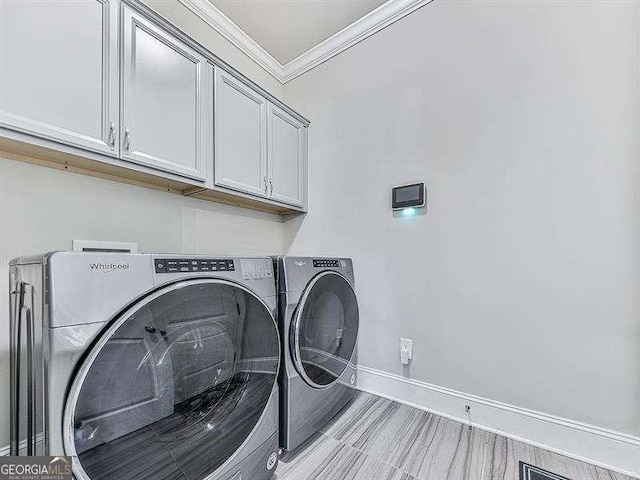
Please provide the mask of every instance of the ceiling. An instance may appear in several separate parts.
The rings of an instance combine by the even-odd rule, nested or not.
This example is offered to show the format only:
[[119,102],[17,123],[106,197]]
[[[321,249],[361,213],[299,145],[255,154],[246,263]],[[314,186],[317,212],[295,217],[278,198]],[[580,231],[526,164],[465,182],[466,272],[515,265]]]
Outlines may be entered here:
[[344,28],[381,5],[386,0],[208,0],[239,27],[282,65],[287,63]]

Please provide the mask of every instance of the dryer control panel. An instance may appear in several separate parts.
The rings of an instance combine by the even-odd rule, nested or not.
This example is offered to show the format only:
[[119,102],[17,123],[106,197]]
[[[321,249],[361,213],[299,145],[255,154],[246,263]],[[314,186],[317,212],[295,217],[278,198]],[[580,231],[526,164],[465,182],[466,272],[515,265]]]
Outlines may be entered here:
[[313,259],[313,266],[316,268],[341,268],[339,267],[346,268],[347,264],[345,260],[332,259]]
[[178,259],[174,259],[156,258],[154,262],[156,273],[171,273],[196,272],[235,271],[234,261],[230,259],[190,259],[186,258]]

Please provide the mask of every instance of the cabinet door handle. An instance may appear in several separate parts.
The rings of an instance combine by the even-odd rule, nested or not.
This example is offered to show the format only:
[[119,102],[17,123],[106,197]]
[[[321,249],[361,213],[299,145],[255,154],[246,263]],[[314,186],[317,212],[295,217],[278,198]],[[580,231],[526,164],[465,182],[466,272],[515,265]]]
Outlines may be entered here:
[[127,128],[125,129],[124,142],[124,146],[126,151],[129,151],[130,148],[131,136],[130,130]]
[[273,193],[273,183],[272,179],[269,179],[270,190],[269,195],[272,195]]
[[264,183],[264,193],[267,194],[268,194],[268,189],[267,176],[265,176],[263,177]]
[[115,126],[113,122],[110,122],[109,133],[108,141],[109,143],[110,148],[113,149],[115,148],[116,135],[115,130]]

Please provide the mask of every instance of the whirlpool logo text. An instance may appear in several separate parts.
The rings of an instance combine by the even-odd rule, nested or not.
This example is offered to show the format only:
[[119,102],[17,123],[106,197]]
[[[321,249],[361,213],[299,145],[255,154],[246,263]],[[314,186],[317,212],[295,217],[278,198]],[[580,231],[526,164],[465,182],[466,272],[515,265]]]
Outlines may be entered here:
[[122,271],[130,269],[130,263],[103,263],[99,262],[97,263],[89,263],[90,269],[95,270],[100,270],[104,272],[104,273],[108,273],[116,271]]

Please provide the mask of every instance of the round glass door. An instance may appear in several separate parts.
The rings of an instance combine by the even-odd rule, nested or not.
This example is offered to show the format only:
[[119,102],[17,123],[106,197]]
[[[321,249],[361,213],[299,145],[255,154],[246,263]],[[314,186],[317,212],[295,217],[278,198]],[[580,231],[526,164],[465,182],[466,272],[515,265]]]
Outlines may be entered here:
[[65,450],[74,457],[74,475],[80,479],[155,479],[197,480],[205,478],[218,469],[247,439],[257,424],[269,400],[276,382],[279,363],[279,339],[276,324],[267,306],[250,291],[236,284],[222,280],[200,279],[176,283],[155,292],[135,305],[114,321],[89,352],[72,385],[65,413]]
[[359,314],[356,296],[350,284],[342,275],[329,270],[316,276],[308,285],[302,296],[295,314],[291,329],[291,349],[295,366],[299,373],[309,385],[318,388],[325,388],[336,382],[344,372],[355,351],[359,321]]

